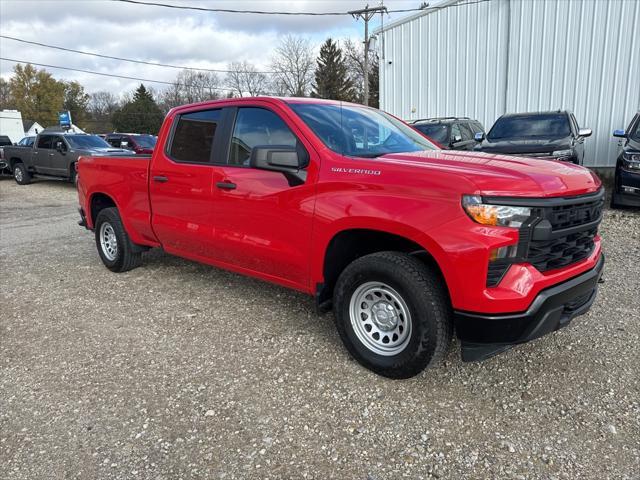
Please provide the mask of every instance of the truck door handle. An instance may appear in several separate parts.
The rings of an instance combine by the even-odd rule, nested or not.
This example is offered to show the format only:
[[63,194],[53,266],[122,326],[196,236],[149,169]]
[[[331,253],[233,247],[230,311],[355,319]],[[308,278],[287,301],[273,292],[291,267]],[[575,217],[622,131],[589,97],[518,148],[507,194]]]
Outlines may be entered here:
[[164,183],[168,182],[168,177],[164,176],[154,176],[153,179],[155,182],[160,183]]
[[237,185],[235,183],[229,182],[217,182],[216,185],[217,188],[227,190],[231,190],[236,189]]

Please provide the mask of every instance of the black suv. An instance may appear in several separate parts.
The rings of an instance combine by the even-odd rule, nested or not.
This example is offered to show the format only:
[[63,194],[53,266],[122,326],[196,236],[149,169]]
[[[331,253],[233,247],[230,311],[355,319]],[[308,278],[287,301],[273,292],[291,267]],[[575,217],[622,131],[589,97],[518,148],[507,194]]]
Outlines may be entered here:
[[444,117],[436,118],[413,120],[408,122],[411,126],[438,143],[441,146],[446,149],[465,150],[471,150],[475,147],[476,143],[474,139],[476,134],[480,133],[484,134],[484,129],[482,125],[479,121],[470,119],[467,117]]
[[592,135],[592,130],[579,127],[574,115],[569,111],[555,111],[553,112],[543,112],[506,114],[498,118],[487,135],[477,135],[476,140],[480,143],[474,148],[478,151],[534,157],[544,159],[566,161],[581,165],[584,157],[584,139]]
[[611,207],[616,208],[622,206],[629,206],[640,207],[640,111],[633,118],[626,131],[622,130],[614,130],[613,136],[625,139],[622,150],[617,160],[615,175],[614,189],[611,200]]

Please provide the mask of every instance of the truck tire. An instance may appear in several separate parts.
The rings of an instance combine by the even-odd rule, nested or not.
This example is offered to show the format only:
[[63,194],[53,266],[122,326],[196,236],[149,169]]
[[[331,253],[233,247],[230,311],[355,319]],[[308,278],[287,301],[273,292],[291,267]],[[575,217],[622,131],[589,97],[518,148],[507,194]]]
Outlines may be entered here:
[[124,228],[119,214],[117,208],[111,207],[102,210],[98,213],[95,224],[95,235],[96,245],[100,256],[105,266],[110,270],[114,272],[125,272],[140,266],[142,259],[141,252],[137,250],[129,238]]
[[16,163],[13,168],[13,175],[16,182],[20,185],[28,185],[31,181],[31,176],[27,169],[23,163]]
[[419,373],[424,369],[442,360],[451,342],[453,326],[451,306],[442,280],[434,270],[415,258],[398,252],[380,252],[361,257],[347,266],[338,279],[334,292],[334,312],[337,330],[348,351],[362,365],[380,375],[396,379],[409,378]]

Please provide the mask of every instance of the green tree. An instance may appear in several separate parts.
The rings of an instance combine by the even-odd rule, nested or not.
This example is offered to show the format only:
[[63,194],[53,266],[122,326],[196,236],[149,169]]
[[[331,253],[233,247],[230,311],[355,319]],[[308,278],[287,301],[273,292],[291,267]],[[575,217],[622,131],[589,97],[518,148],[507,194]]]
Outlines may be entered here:
[[369,106],[376,108],[379,108],[379,60],[377,56],[378,55],[374,55],[370,62],[369,81]]
[[135,92],[130,100],[124,103],[122,107],[113,114],[112,121],[114,127],[117,131],[139,133],[157,134],[163,121],[163,114],[148,90],[141,84]]
[[9,82],[4,79],[0,77],[0,110],[7,109],[14,109],[13,100],[11,96],[10,90],[10,86]]
[[349,77],[346,62],[341,50],[336,42],[329,37],[321,47],[315,71],[315,82],[312,93],[313,97],[323,98],[346,101],[354,101],[354,96],[353,85],[352,81]]
[[21,111],[23,119],[35,120],[46,126],[56,125],[58,121],[57,113],[62,110],[64,102],[65,84],[54,79],[46,70],[38,70],[29,64],[17,64],[14,68],[14,74],[9,81],[9,89],[11,102],[15,108]]
[[73,123],[79,126],[83,129],[87,128],[88,111],[88,107],[90,96],[86,94],[83,86],[79,82],[74,81],[64,83],[64,95],[63,110],[67,110],[71,112],[71,116]]

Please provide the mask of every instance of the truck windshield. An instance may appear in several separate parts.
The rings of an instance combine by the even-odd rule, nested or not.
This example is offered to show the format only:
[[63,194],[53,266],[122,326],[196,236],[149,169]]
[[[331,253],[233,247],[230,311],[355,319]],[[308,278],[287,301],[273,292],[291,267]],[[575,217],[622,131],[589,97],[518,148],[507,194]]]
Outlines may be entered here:
[[434,144],[410,127],[389,115],[378,110],[351,105],[333,104],[291,103],[291,108],[331,150],[344,155],[356,157],[374,158],[385,154],[438,149]]
[[500,140],[510,138],[560,138],[569,136],[571,134],[569,120],[566,114],[558,113],[556,114],[541,114],[509,116],[504,116],[498,119],[487,135],[487,139],[492,140]]
[[640,117],[636,122],[634,127],[630,130],[628,134],[628,138],[635,141],[640,142]]
[[100,137],[96,135],[66,135],[65,137],[69,143],[73,148],[113,148],[105,140]]
[[439,143],[444,145],[449,143],[449,129],[448,125],[439,123],[429,123],[427,124],[417,124],[413,127],[426,135],[430,138]]
[[153,149],[155,146],[157,140],[155,136],[149,135],[137,135],[133,137],[135,141],[140,147],[145,148]]

